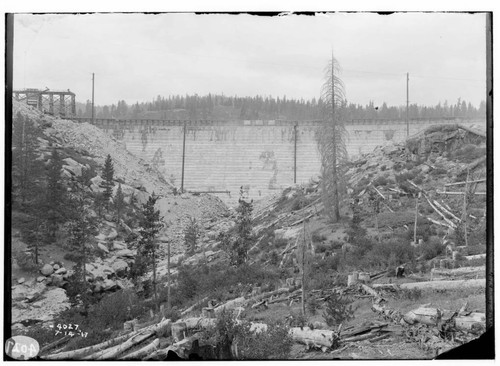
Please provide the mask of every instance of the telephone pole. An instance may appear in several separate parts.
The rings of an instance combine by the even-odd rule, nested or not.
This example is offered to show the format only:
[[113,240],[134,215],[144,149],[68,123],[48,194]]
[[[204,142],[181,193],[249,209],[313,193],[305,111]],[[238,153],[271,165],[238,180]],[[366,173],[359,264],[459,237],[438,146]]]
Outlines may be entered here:
[[183,143],[182,160],[182,164],[181,183],[181,193],[185,192],[184,191],[184,178],[185,160],[185,153],[186,135],[186,121],[184,121],[183,136]]
[[94,73],[92,73],[92,124],[96,125],[95,124],[95,117],[94,100]]
[[406,103],[406,115],[407,133],[407,137],[409,137],[409,74],[407,71],[406,94],[407,98]]

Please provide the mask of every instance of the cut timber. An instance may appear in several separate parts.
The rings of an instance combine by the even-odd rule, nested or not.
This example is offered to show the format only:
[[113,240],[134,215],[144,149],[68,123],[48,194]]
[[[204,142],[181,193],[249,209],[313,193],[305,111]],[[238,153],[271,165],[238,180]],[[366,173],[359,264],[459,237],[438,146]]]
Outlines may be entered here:
[[361,341],[374,338],[380,335],[378,328],[367,333],[360,335],[342,339],[342,342],[354,342]]
[[193,343],[196,340],[200,338],[199,334],[194,334],[194,335],[184,339],[169,346],[165,348],[155,351],[149,355],[143,358],[143,360],[164,360],[167,356],[169,351],[176,353],[180,358],[184,359],[188,359],[189,353],[192,349]]
[[186,309],[181,312],[181,315],[184,316],[190,312],[194,310],[195,307],[200,306],[206,301],[208,300],[208,297],[206,297],[201,300],[197,302],[197,303]]
[[318,347],[324,346],[329,348],[333,347],[335,343],[338,338],[337,334],[333,331],[325,330],[312,330],[308,327],[304,327],[302,328],[291,328],[290,333],[294,341],[310,346],[311,345]]
[[428,325],[433,325],[433,326],[437,325],[440,320],[442,316],[442,312],[439,309],[433,308],[422,307],[417,309],[412,310],[405,314],[403,318],[406,323],[411,324],[420,323]]
[[214,309],[215,314],[219,313],[223,310],[229,310],[242,306],[246,303],[246,301],[244,297],[240,297],[235,299],[234,299],[227,302],[215,308]]
[[431,271],[434,275],[451,276],[456,276],[470,274],[485,274],[486,270],[485,266],[482,266],[478,267],[463,267],[452,269],[432,269]]
[[134,332],[132,333],[126,334],[101,343],[80,349],[60,353],[52,355],[42,356],[43,359],[52,360],[67,360],[65,359],[77,360],[86,355],[94,353],[101,350],[106,349],[122,342],[126,340],[139,332]]
[[485,313],[474,312],[467,315],[460,315],[455,318],[455,327],[462,330],[469,331],[473,330],[474,331],[484,331],[486,323],[486,317]]
[[84,358],[84,360],[108,360],[115,359],[121,354],[133,347],[152,337],[154,334],[151,330],[143,334],[138,334],[132,337],[123,343],[108,349],[102,351],[95,354],[90,355]]
[[464,256],[465,259],[468,260],[482,259],[486,259],[486,254],[480,254],[476,255]]
[[40,354],[42,354],[48,351],[49,350],[56,348],[56,347],[68,342],[68,341],[72,339],[72,337],[68,335],[53,342],[45,346],[40,350]]
[[380,289],[385,290],[396,291],[398,290],[398,286],[395,284],[372,284],[373,289]]
[[154,336],[157,332],[160,333],[164,333],[166,328],[168,328],[171,324],[170,319],[163,319],[160,323],[153,325],[141,330],[127,335],[126,341],[122,343],[110,348],[104,349],[101,352],[93,353],[83,358],[85,360],[103,360],[116,358],[119,355],[128,350],[134,346],[139,344],[149,338]]
[[159,345],[159,340],[158,338],[153,341],[153,342],[146,346],[136,351],[124,356],[119,358],[121,360],[136,360],[141,359],[144,357],[157,349]]
[[472,279],[470,280],[461,280],[435,281],[408,283],[401,284],[399,285],[401,289],[414,289],[437,290],[446,290],[468,288],[486,288],[486,279]]
[[[308,219],[314,216],[315,214],[316,216],[316,212],[314,212],[309,215],[294,222],[295,223],[290,224],[290,226],[294,226],[299,224]],[[322,210],[317,211],[319,212]]]
[[175,323],[177,323],[181,322],[185,324],[187,330],[200,329],[204,329],[208,327],[213,326],[216,324],[216,319],[212,318],[203,318],[199,317],[197,318],[189,318],[181,320],[179,320]]
[[375,297],[377,297],[375,298],[381,297],[375,290],[368,286],[364,284],[360,284],[360,286],[366,293]]

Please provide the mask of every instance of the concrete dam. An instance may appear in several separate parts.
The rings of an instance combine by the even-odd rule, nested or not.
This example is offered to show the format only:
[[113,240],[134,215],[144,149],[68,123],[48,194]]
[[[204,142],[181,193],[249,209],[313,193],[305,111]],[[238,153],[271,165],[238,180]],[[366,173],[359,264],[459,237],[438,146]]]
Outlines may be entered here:
[[[320,121],[274,121],[252,120],[228,121],[182,121],[97,119],[94,124],[119,140],[123,142],[128,150],[145,161],[158,170],[177,187],[181,186],[183,151],[183,142],[185,138],[184,175],[184,190],[193,191],[229,191],[231,195],[217,194],[220,198],[229,203],[237,202],[241,186],[246,191],[249,197],[257,199],[296,183],[305,183],[320,173],[320,160],[315,135]],[[348,153],[351,158],[371,151],[378,146],[405,140],[407,132],[407,123],[403,120],[355,120],[346,123]],[[485,120],[465,120],[452,118],[427,120],[429,119],[410,120],[409,127],[410,136],[432,125],[443,124],[485,125]]]

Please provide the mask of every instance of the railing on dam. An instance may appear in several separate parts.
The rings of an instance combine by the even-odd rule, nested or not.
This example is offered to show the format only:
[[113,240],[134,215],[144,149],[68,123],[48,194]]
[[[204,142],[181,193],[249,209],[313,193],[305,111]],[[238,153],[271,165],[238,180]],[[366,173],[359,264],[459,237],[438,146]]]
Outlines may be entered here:
[[[209,126],[220,125],[243,126],[286,126],[290,125],[313,126],[317,126],[323,123],[323,120],[282,120],[278,119],[272,120],[224,120],[220,119],[212,120],[196,119],[198,120],[156,119],[131,118],[127,119],[107,118],[97,118],[93,120],[97,126],[102,126],[118,124],[125,126],[129,125],[166,126],[178,126],[186,124],[188,126]],[[368,118],[366,119],[353,119],[345,121],[345,125],[374,125],[397,124],[403,124],[407,123],[404,118],[391,119],[385,118]],[[408,123],[467,123],[474,119],[459,117],[439,117],[437,118],[410,118]],[[92,123],[92,118],[86,117],[72,117],[70,119],[80,122],[85,122]]]

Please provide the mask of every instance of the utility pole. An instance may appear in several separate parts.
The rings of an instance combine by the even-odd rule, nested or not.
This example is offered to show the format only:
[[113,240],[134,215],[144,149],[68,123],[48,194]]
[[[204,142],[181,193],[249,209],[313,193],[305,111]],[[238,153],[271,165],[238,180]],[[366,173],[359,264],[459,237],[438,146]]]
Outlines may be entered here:
[[185,150],[186,132],[186,121],[184,121],[183,136],[183,144],[182,163],[181,184],[181,193],[185,192],[184,191],[184,177],[185,159]]
[[294,127],[294,184],[298,183],[297,182],[296,178],[297,168],[297,124],[295,124]]
[[170,240],[168,240],[167,245],[167,292],[167,309],[170,310],[171,308],[171,285],[170,266]]
[[406,103],[406,115],[407,133],[407,137],[409,137],[409,74],[407,71],[406,94],[407,98]]
[[414,245],[417,245],[417,231],[418,213],[418,207],[419,199],[421,195],[420,191],[416,197],[416,203],[415,214],[414,231]]
[[95,117],[94,100],[94,73],[92,73],[92,124],[95,125]]

